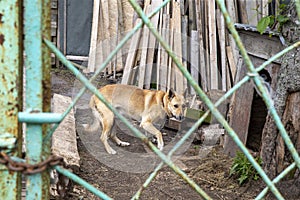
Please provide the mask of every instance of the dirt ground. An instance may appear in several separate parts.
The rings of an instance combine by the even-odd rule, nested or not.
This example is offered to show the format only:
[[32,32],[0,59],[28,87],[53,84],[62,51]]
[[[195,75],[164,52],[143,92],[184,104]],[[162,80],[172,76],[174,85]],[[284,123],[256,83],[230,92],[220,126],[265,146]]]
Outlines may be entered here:
[[[178,162],[188,176],[193,180],[213,199],[254,199],[266,185],[261,180],[257,181],[251,181],[239,187],[237,179],[229,176],[229,172],[233,159],[224,155],[221,146],[210,147],[210,151],[202,151],[203,148],[201,144],[197,144],[191,143],[186,152],[180,157]],[[80,168],[74,172],[74,173],[114,199],[130,199],[139,189],[148,177],[151,172],[138,173],[126,172],[126,170],[118,170],[104,164],[100,158],[92,154],[90,147],[95,144],[86,145],[86,138],[81,137],[80,132],[81,124],[89,120],[87,108],[76,109],[76,117],[78,133],[78,148],[80,156]],[[180,177],[168,167],[164,167],[159,172],[157,176],[143,192],[140,199],[202,199],[200,195],[194,190]],[[74,97],[74,93],[78,90],[74,76],[66,70],[56,69],[52,71],[52,92],[72,97]],[[72,200],[83,200],[98,199],[97,197],[79,185],[75,183],[71,189],[63,199]],[[141,141],[126,134],[121,133],[120,137],[125,140],[131,140],[131,144],[126,150],[136,153],[140,153],[146,151]],[[99,77],[95,83],[98,87],[114,81]],[[292,197],[286,184],[283,188],[282,193],[289,196],[287,199],[298,199],[297,195]],[[164,138],[166,144],[171,141],[174,134],[171,130],[163,130],[168,133]],[[273,199],[270,193],[266,199]],[[95,141],[92,138],[88,140]],[[204,152],[208,155],[201,154]]]

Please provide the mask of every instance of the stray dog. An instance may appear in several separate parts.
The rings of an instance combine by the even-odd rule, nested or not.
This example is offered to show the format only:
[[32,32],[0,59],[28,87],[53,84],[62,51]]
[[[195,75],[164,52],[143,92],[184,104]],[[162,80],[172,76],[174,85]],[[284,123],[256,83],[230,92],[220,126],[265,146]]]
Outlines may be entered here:
[[[171,118],[174,117],[180,121],[183,117],[183,105],[185,101],[183,96],[178,94],[172,90],[165,92],[157,90],[144,90],[134,86],[117,84],[103,86],[99,91],[109,103],[119,111],[132,119],[139,121],[142,128],[148,132],[154,135],[157,139],[159,149],[162,150],[164,145],[162,134],[153,124],[159,120],[165,119],[166,115]],[[108,144],[108,137],[110,137],[120,146],[129,146],[131,143],[121,141],[113,130],[114,122],[114,113],[109,109],[93,94],[89,104],[94,117],[94,121],[92,125],[88,127],[87,131],[94,131],[98,129],[100,124],[102,125],[102,133],[100,138],[106,150],[110,154],[116,154],[116,151]]]

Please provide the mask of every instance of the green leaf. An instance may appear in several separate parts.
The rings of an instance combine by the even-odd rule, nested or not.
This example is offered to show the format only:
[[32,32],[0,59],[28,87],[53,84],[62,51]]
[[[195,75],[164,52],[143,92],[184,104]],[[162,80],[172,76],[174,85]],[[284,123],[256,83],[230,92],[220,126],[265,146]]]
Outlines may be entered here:
[[257,25],[257,29],[260,34],[263,34],[266,29],[270,23],[271,19],[270,21],[270,16],[266,16],[266,17],[261,18]]
[[230,171],[230,175],[232,175],[236,173],[236,170],[239,165],[240,164],[235,164],[231,167]]
[[289,17],[282,15],[278,15],[277,18],[276,18],[279,23],[282,24],[288,21],[289,19]]
[[241,175],[239,179],[238,177],[238,180],[240,185],[245,182],[248,178],[248,176],[246,175]]

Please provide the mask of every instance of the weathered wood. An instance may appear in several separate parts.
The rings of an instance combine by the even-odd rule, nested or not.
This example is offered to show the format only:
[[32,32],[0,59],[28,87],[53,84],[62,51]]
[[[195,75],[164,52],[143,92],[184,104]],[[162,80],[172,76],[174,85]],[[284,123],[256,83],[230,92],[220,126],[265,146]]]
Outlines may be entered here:
[[[121,83],[124,84],[129,84],[129,80],[131,80],[132,72],[132,68],[134,67],[135,63],[135,59],[137,51],[138,46],[140,41],[141,35],[141,29],[139,29],[134,35],[131,40],[129,51],[127,56],[125,65],[123,73],[123,75]],[[136,22],[137,24],[141,22],[141,19],[137,19]]]
[[231,75],[233,82],[235,82],[236,72],[237,68],[236,63],[234,59],[234,58],[231,46],[226,46],[226,53],[228,61],[231,74]]
[[[174,90],[174,83],[175,85],[174,80],[175,80],[174,73],[174,69],[173,62],[170,56],[168,56],[168,79],[167,83],[168,87],[167,87],[168,89],[173,88]],[[174,48],[174,33],[173,24],[174,22],[172,18],[170,18],[170,30],[169,28],[170,32],[169,36],[170,38],[170,44],[169,44],[171,49],[173,50]]]
[[89,54],[88,69],[84,71],[86,73],[95,71],[96,53],[97,44],[98,38],[98,31],[99,19],[100,5],[100,1],[98,0],[94,0],[93,11],[92,27],[91,32],[91,38]]
[[208,15],[210,15],[210,14],[208,10],[207,1],[209,0],[205,0],[202,5],[203,5],[204,13],[203,19],[204,25],[204,37],[205,57],[206,63],[205,68],[207,80],[207,90],[209,91],[211,88],[211,73],[210,68],[211,64],[210,60],[209,49],[210,44],[209,43],[209,32],[208,23],[207,18],[208,20]]
[[256,26],[258,21],[258,14],[256,10],[257,6],[257,1],[246,1],[248,0],[244,1],[246,2],[246,6],[245,7],[247,11],[248,24]]
[[218,89],[218,82],[219,76],[217,58],[217,43],[216,39],[217,39],[216,27],[215,23],[216,19],[215,2],[208,0],[207,0],[208,12],[209,12],[208,19],[208,23],[209,37],[208,35],[209,43],[209,50],[210,68],[211,74],[210,72],[211,89]]
[[198,38],[199,36],[198,42],[199,40],[199,65],[198,69],[200,73],[200,77],[202,89],[206,92],[208,90],[207,85],[206,65],[205,58],[205,52],[203,44],[204,44],[203,29],[203,25],[202,10],[201,8],[202,2],[201,0],[197,0],[196,6],[197,20],[197,29],[199,34]]
[[[168,70],[168,55],[164,48],[159,48],[161,53],[161,63],[159,68],[160,80],[159,78],[160,88],[161,90],[165,91],[167,90]],[[170,16],[167,14],[163,14],[163,23],[162,28],[163,26],[162,35],[162,36],[165,42],[171,46],[170,43],[170,28],[169,30],[170,22]]]
[[[280,45],[279,38],[277,37],[269,37],[269,35],[259,35],[258,33],[254,32],[247,31],[241,30],[239,33],[241,39],[246,49],[249,54],[258,57],[263,58],[267,60],[268,59],[272,56],[279,52],[283,49],[283,45]],[[277,63],[281,63],[278,59]]]
[[245,0],[239,0],[238,2],[239,14],[240,22],[244,24],[249,24],[247,10],[246,5],[247,7],[247,1]]
[[[159,90],[160,90],[161,87],[160,82],[161,84],[161,79],[160,74],[162,66],[161,67],[162,60],[161,56],[162,52],[162,48],[160,43],[158,42],[157,48],[157,52],[156,69],[156,89]],[[160,23],[158,25],[158,30],[159,34],[163,37],[162,38],[166,37],[163,35],[165,34],[163,28],[162,29],[163,25],[163,18],[162,14],[163,12],[164,11],[160,10],[159,15]]]
[[[207,94],[208,98],[215,104],[223,95],[224,97],[225,91],[219,90],[218,90],[210,90]],[[217,107],[218,111],[225,117],[228,112],[228,106],[230,102],[230,100],[228,99],[226,99]],[[214,116],[212,116],[211,123],[214,124],[219,124],[221,125]],[[204,104],[204,109],[206,110],[209,108],[205,105]]]
[[[188,17],[185,15],[181,17],[182,24],[181,22],[182,29],[182,33],[181,31],[182,37],[181,39],[182,43],[182,63],[185,69],[186,68],[187,70],[188,62],[190,60],[189,55],[190,55],[188,51],[188,45],[189,47],[188,38],[188,27],[187,29],[188,21]],[[185,91],[188,87],[187,79],[183,76],[183,87]]]
[[[230,50],[232,63],[231,62],[230,67],[233,67],[237,63],[239,58],[239,54],[236,43],[235,42],[233,38],[229,33],[227,29],[226,30],[225,34],[226,38],[226,42],[227,42],[226,46],[230,46],[226,48],[226,52],[230,51],[229,50],[230,47],[232,49]],[[226,1],[226,6],[228,10],[231,19],[234,23],[238,22],[238,9],[237,0],[232,0],[234,1]],[[231,73],[233,74],[234,77],[235,75],[235,73]]]
[[[110,29],[110,24],[109,7],[109,2],[106,0],[100,0],[101,2],[100,8],[103,19],[101,25],[103,25],[102,27],[100,26],[99,28],[102,28],[103,37],[101,39],[102,43],[102,47],[103,57],[105,59],[107,58],[111,50],[111,43],[110,45],[111,36],[109,31]],[[111,74],[112,72],[111,67],[111,63],[110,63],[106,66],[106,70],[108,74]]]
[[[138,83],[138,87],[143,88],[144,86],[145,75],[146,71],[147,63],[147,58],[148,46],[150,30],[149,31],[148,27],[144,26],[143,31],[142,43],[141,52],[141,56],[139,68]],[[144,8],[146,12],[144,13],[148,14],[150,9],[150,4],[149,6],[145,6],[145,8]]]
[[[174,33],[174,52],[181,62],[182,60],[182,51],[181,32],[181,18],[180,7],[180,3],[173,1],[173,10],[172,17],[174,21],[173,25]],[[180,93],[184,93],[183,78],[184,80],[184,78],[181,72],[174,62],[171,63],[173,63],[173,67],[175,74],[175,90]]]
[[[199,46],[198,35],[198,31],[191,31],[191,39],[190,48],[191,46],[190,55],[190,68],[191,74],[194,80],[198,83],[199,81],[199,68],[198,70],[199,62]],[[191,94],[195,94],[195,90],[190,86]]]
[[[247,139],[248,129],[249,124],[250,120],[251,108],[253,96],[254,89],[252,83],[247,82],[236,91],[232,96],[228,114],[229,124],[238,136],[241,141],[245,144]],[[225,153],[233,157],[236,153],[238,147],[235,143],[230,136],[226,135],[225,137],[224,148]],[[247,68],[244,62],[243,65],[237,69],[237,73],[236,77],[235,82],[236,83],[242,79],[247,73]]]
[[[154,54],[156,46],[156,39],[155,37],[151,32],[149,36],[148,47],[146,48],[148,48],[146,61],[147,69],[145,74],[144,87],[144,88],[149,89],[150,89],[150,85],[152,76],[153,63],[154,59]],[[148,14],[149,13],[150,13],[157,7],[161,4],[161,0],[152,0],[151,5],[149,8]],[[157,29],[158,26],[159,14],[158,12],[157,14],[153,16],[150,20],[154,28]]]
[[226,58],[226,51],[225,44],[226,46],[225,35],[225,25],[224,18],[219,8],[217,8],[217,28],[219,39],[219,49],[220,53],[221,77],[221,89],[224,91],[228,90],[227,89],[227,77]]
[[257,4],[259,7],[260,13],[258,13],[257,18],[258,16],[257,20],[259,21],[261,18],[269,15],[269,4],[268,2],[270,1],[266,0],[257,0]]

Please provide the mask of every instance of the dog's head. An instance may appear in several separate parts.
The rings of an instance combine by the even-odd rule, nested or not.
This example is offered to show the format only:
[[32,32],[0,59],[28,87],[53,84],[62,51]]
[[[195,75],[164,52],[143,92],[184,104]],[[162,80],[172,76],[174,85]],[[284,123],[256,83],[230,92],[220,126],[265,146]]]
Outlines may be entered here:
[[180,95],[176,93],[176,92],[171,89],[169,89],[166,94],[167,100],[166,105],[167,113],[169,117],[174,117],[178,120],[182,120],[183,118],[183,107],[185,102],[184,97],[183,95]]

